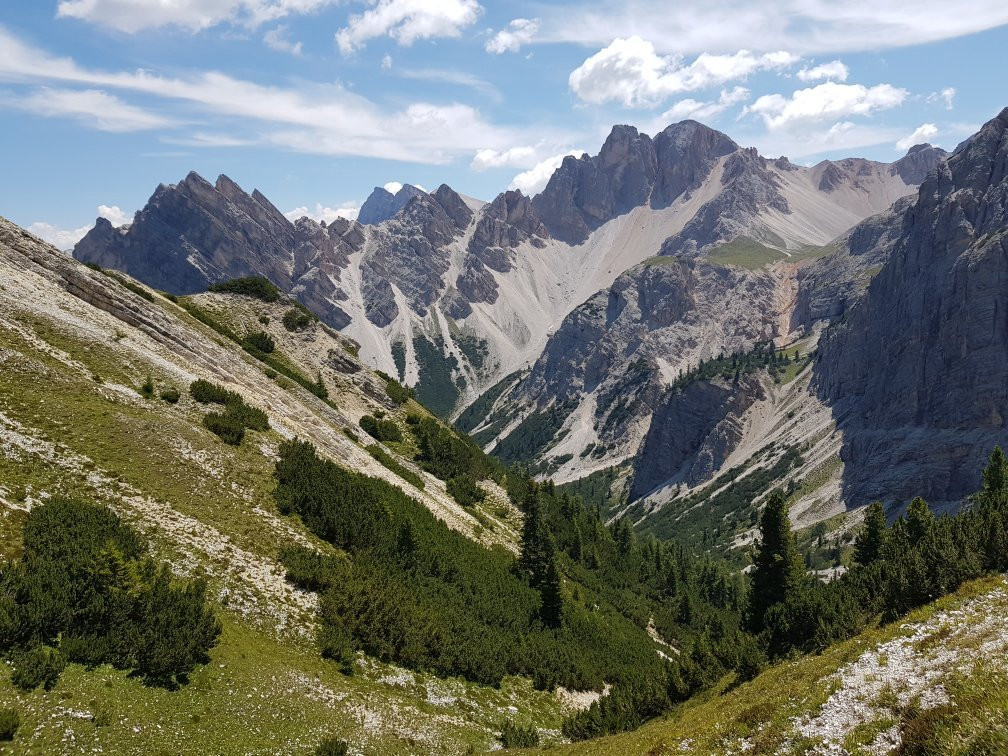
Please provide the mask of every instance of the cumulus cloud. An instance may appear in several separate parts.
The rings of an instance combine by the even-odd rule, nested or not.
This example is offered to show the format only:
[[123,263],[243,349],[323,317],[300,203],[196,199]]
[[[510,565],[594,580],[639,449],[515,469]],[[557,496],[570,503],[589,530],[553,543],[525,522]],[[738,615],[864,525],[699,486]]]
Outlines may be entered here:
[[129,33],[160,27],[172,26],[195,32],[226,22],[232,22],[254,27],[288,16],[311,13],[335,2],[335,0],[172,0],[168,2],[164,0],[61,0],[57,7],[57,17],[77,19]]
[[392,194],[398,193],[403,187],[403,183],[395,181],[390,181],[383,185],[384,189]]
[[391,70],[393,64],[393,60],[389,54],[383,56],[380,66],[382,70],[386,71]]
[[114,227],[118,227],[132,222],[132,216],[122,211],[120,207],[114,205],[112,206],[102,204],[97,207],[99,217],[103,217],[110,221]]
[[748,100],[751,92],[745,87],[737,86],[730,90],[722,90],[717,101],[699,101],[689,98],[674,103],[672,107],[661,114],[660,119],[661,123],[666,124],[688,119],[696,119],[701,120],[714,118],[732,106]]
[[879,110],[889,109],[901,105],[908,95],[907,90],[884,84],[868,87],[858,84],[840,84],[833,82],[827,82],[813,87],[795,91],[789,97],[779,94],[762,95],[746,110],[761,116],[769,130],[786,129],[799,125],[845,118],[856,115],[865,116]]
[[502,151],[491,149],[482,149],[477,151],[469,167],[476,172],[482,172],[490,169],[511,166],[526,166],[534,162],[537,151],[534,147],[526,146],[517,146]]
[[952,110],[954,98],[956,94],[956,89],[952,87],[942,89],[940,92],[932,92],[926,99],[927,102],[931,104],[939,102],[943,102],[947,110]]
[[[93,226],[87,225],[74,229],[63,229],[45,222],[36,222],[29,225],[27,230],[31,233],[61,250],[69,252],[76,244]],[[97,207],[97,216],[106,218],[115,226],[120,226],[131,221],[132,217],[123,212],[118,206],[111,206],[102,204]]]
[[516,175],[509,185],[508,189],[521,191],[526,195],[531,196],[537,194],[545,187],[553,173],[559,168],[566,156],[571,155],[577,156],[583,153],[576,151],[568,151],[545,159],[526,171]]
[[273,50],[290,54],[299,57],[302,53],[302,41],[293,42],[289,37],[288,27],[285,25],[280,25],[275,28],[267,31],[263,38],[264,43]]
[[103,91],[92,89],[80,90],[42,88],[25,96],[12,96],[0,98],[0,104],[15,108],[46,117],[62,117],[73,118],[101,131],[120,133],[160,128],[172,125],[172,121],[159,115],[126,103],[118,98]]
[[935,124],[929,123],[924,123],[916,129],[910,134],[896,142],[896,147],[902,150],[906,150],[915,145],[928,142],[939,133]]
[[620,38],[584,61],[569,77],[570,88],[582,100],[593,103],[616,101],[627,107],[646,107],[655,105],[678,93],[697,90],[744,78],[757,71],[782,69],[793,65],[799,58],[787,52],[780,51],[757,55],[744,50],[728,55],[701,54],[687,65],[680,56],[662,56],[657,54],[652,43],[638,36],[624,39]]
[[539,28],[539,19],[518,18],[513,20],[503,29],[497,32],[487,41],[485,48],[489,53],[500,54],[507,52],[518,52],[522,46],[527,44],[532,40]]
[[313,211],[306,206],[300,206],[284,213],[285,217],[293,222],[303,217],[308,217],[318,222],[331,223],[338,218],[344,218],[350,220],[356,219],[360,209],[360,204],[349,204],[334,208],[324,206],[320,203],[316,203]]
[[849,74],[849,70],[847,66],[839,60],[835,60],[830,62],[811,67],[805,67],[799,70],[795,76],[802,81],[810,81],[827,80],[846,81]]
[[61,250],[70,251],[82,237],[91,229],[90,225],[75,229],[61,229],[46,222],[36,222],[29,225],[27,230],[39,238]]
[[405,47],[417,40],[444,37],[458,37],[463,29],[475,23],[482,10],[481,6],[474,0],[378,0],[373,7],[363,13],[350,16],[347,25],[336,32],[335,40],[342,53],[348,55],[360,49],[369,40],[380,37],[389,36]]
[[[314,154],[362,156],[413,162],[443,163],[483,148],[503,149],[529,141],[527,135],[515,129],[500,127],[484,119],[476,108],[463,104],[438,105],[418,101],[396,109],[381,107],[361,95],[338,85],[300,83],[296,86],[267,86],[211,70],[171,78],[146,70],[107,71],[82,67],[71,59],[56,57],[30,46],[0,27],[0,79],[17,83],[54,82],[112,89],[187,104],[191,108],[241,124],[247,133],[208,134],[206,144],[250,144],[269,145]],[[189,134],[174,138],[174,143],[192,145],[203,144]],[[127,111],[135,128],[148,123],[139,113]]]

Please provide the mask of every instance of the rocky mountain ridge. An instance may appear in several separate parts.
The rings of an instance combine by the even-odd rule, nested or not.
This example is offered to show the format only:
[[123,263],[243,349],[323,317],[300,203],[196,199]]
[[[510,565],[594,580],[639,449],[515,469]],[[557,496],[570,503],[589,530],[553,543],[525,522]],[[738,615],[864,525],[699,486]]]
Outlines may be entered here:
[[[176,293],[196,292],[221,279],[261,273],[361,344],[363,360],[413,385],[443,413],[457,412],[502,377],[539,359],[548,340],[571,311],[611,285],[624,272],[654,255],[689,256],[700,253],[716,262],[738,262],[721,247],[741,244],[758,263],[800,257],[913,189],[904,179],[914,175],[912,165],[845,161],[801,169],[784,160],[768,161],[702,124],[688,121],[671,125],[652,139],[630,127],[615,127],[597,157],[568,158],[536,198],[509,190],[489,203],[476,202],[443,185],[431,194],[407,185],[394,195],[377,189],[359,222],[339,219],[328,225],[304,217],[291,224],[258,190],[248,194],[223,175],[213,185],[193,173],[176,185],[161,185],[128,227],[116,229],[102,219],[74,249],[76,258],[123,270],[155,287]],[[918,166],[940,158],[940,151],[924,147],[906,158]],[[699,352],[725,348],[713,343]]]

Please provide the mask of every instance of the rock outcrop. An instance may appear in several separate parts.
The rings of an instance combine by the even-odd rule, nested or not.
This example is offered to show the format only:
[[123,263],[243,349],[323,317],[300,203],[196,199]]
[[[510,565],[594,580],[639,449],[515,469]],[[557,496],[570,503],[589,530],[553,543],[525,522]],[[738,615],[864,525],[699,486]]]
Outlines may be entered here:
[[995,444],[1008,442],[1008,281],[1008,108],[927,175],[914,204],[905,211],[900,232],[885,263],[860,302],[850,309],[845,320],[823,333],[815,376],[820,397],[832,405],[844,433],[845,497],[849,504],[861,504],[877,497],[908,499],[917,494],[936,502],[955,501],[976,489],[984,460]]
[[648,430],[634,463],[634,475],[630,495],[633,500],[644,496],[656,487],[677,479],[692,487],[710,480],[743,438],[742,416],[754,402],[766,398],[760,379],[753,375],[743,375],[735,382],[723,380],[697,381],[683,388],[667,392],[653,412]]

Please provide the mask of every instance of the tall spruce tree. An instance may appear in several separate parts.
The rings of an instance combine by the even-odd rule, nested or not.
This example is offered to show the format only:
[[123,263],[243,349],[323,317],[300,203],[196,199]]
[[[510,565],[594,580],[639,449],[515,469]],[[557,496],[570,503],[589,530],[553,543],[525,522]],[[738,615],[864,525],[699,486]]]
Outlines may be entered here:
[[881,501],[874,501],[866,510],[863,527],[855,540],[854,546],[855,550],[854,557],[859,564],[866,565],[876,561],[881,558],[887,535],[887,521]]
[[562,624],[563,604],[560,573],[557,564],[556,554],[553,554],[548,561],[542,583],[539,589],[542,603],[540,616],[546,625],[553,628],[558,628]]
[[910,545],[915,547],[921,544],[930,532],[934,524],[934,516],[925,500],[920,497],[915,497],[909,506],[907,512],[907,533]]
[[518,565],[521,572],[529,578],[530,584],[538,589],[544,582],[550,561],[554,555],[555,547],[544,517],[541,497],[542,493],[538,485],[532,485],[524,501],[524,518],[520,553]]
[[1008,497],[1008,460],[999,445],[995,447],[982,474],[982,488],[980,494],[981,500],[990,504],[1003,504]]
[[807,580],[804,562],[798,549],[791,529],[787,504],[782,494],[778,491],[771,494],[760,519],[760,541],[751,577],[749,608],[749,623],[754,632],[760,632],[763,628],[767,610],[774,605],[796,596],[804,589]]

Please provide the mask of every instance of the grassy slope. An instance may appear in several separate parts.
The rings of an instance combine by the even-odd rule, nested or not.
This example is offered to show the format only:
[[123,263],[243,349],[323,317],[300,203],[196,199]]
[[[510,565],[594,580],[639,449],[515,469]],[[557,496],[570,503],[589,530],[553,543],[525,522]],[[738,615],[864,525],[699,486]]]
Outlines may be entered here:
[[[822,740],[798,734],[794,720],[817,716],[822,706],[842,686],[836,672],[859,659],[874,663],[856,693],[864,695],[868,713],[841,741],[849,753],[863,753],[879,733],[895,727],[904,738],[930,736],[933,750],[924,752],[947,753],[975,753],[982,742],[1008,745],[1008,692],[1004,649],[1008,641],[1008,579],[995,577],[968,583],[956,593],[916,611],[902,621],[875,627],[818,655],[802,657],[768,669],[753,680],[733,688],[728,678],[713,692],[688,702],[666,717],[632,732],[554,749],[558,753],[596,754],[735,753],[805,753]],[[913,703],[918,696],[904,692],[899,681],[906,671],[889,657],[900,646],[939,676],[923,690],[934,690],[937,683],[943,684],[951,702],[930,708]]]
[[[417,675],[360,658],[356,675],[347,678],[321,659],[313,641],[314,597],[291,589],[274,559],[279,545],[304,542],[328,550],[296,521],[278,516],[272,497],[273,454],[282,437],[278,431],[250,433],[240,447],[226,446],[202,426],[203,409],[186,395],[187,383],[175,357],[149,348],[143,333],[75,301],[52,306],[80,308],[96,328],[90,335],[68,326],[63,317],[47,317],[45,306],[21,308],[10,284],[0,285],[0,493],[0,550],[13,557],[19,553],[20,526],[27,508],[53,494],[68,493],[107,503],[147,533],[155,552],[181,574],[206,575],[225,630],[210,664],[196,672],[190,685],[174,693],[148,687],[105,666],[91,672],[72,664],[53,691],[22,694],[11,686],[7,669],[0,666],[0,706],[12,705],[22,713],[22,723],[16,746],[19,752],[90,752],[98,745],[106,752],[310,752],[325,733],[340,734],[366,753],[453,752],[489,747],[506,715],[548,730],[560,726],[560,704],[554,696],[534,691],[527,680],[507,680],[500,690]],[[164,300],[154,303],[228,351],[226,361],[262,372],[254,361]],[[354,417],[368,407],[365,397],[327,375],[336,410]],[[326,407],[293,384],[286,391],[312,423],[331,422]],[[159,389],[175,385],[184,395],[176,406],[135,392],[149,373]],[[235,296],[225,299],[255,322],[264,304]],[[275,406],[252,389],[253,404]]]

